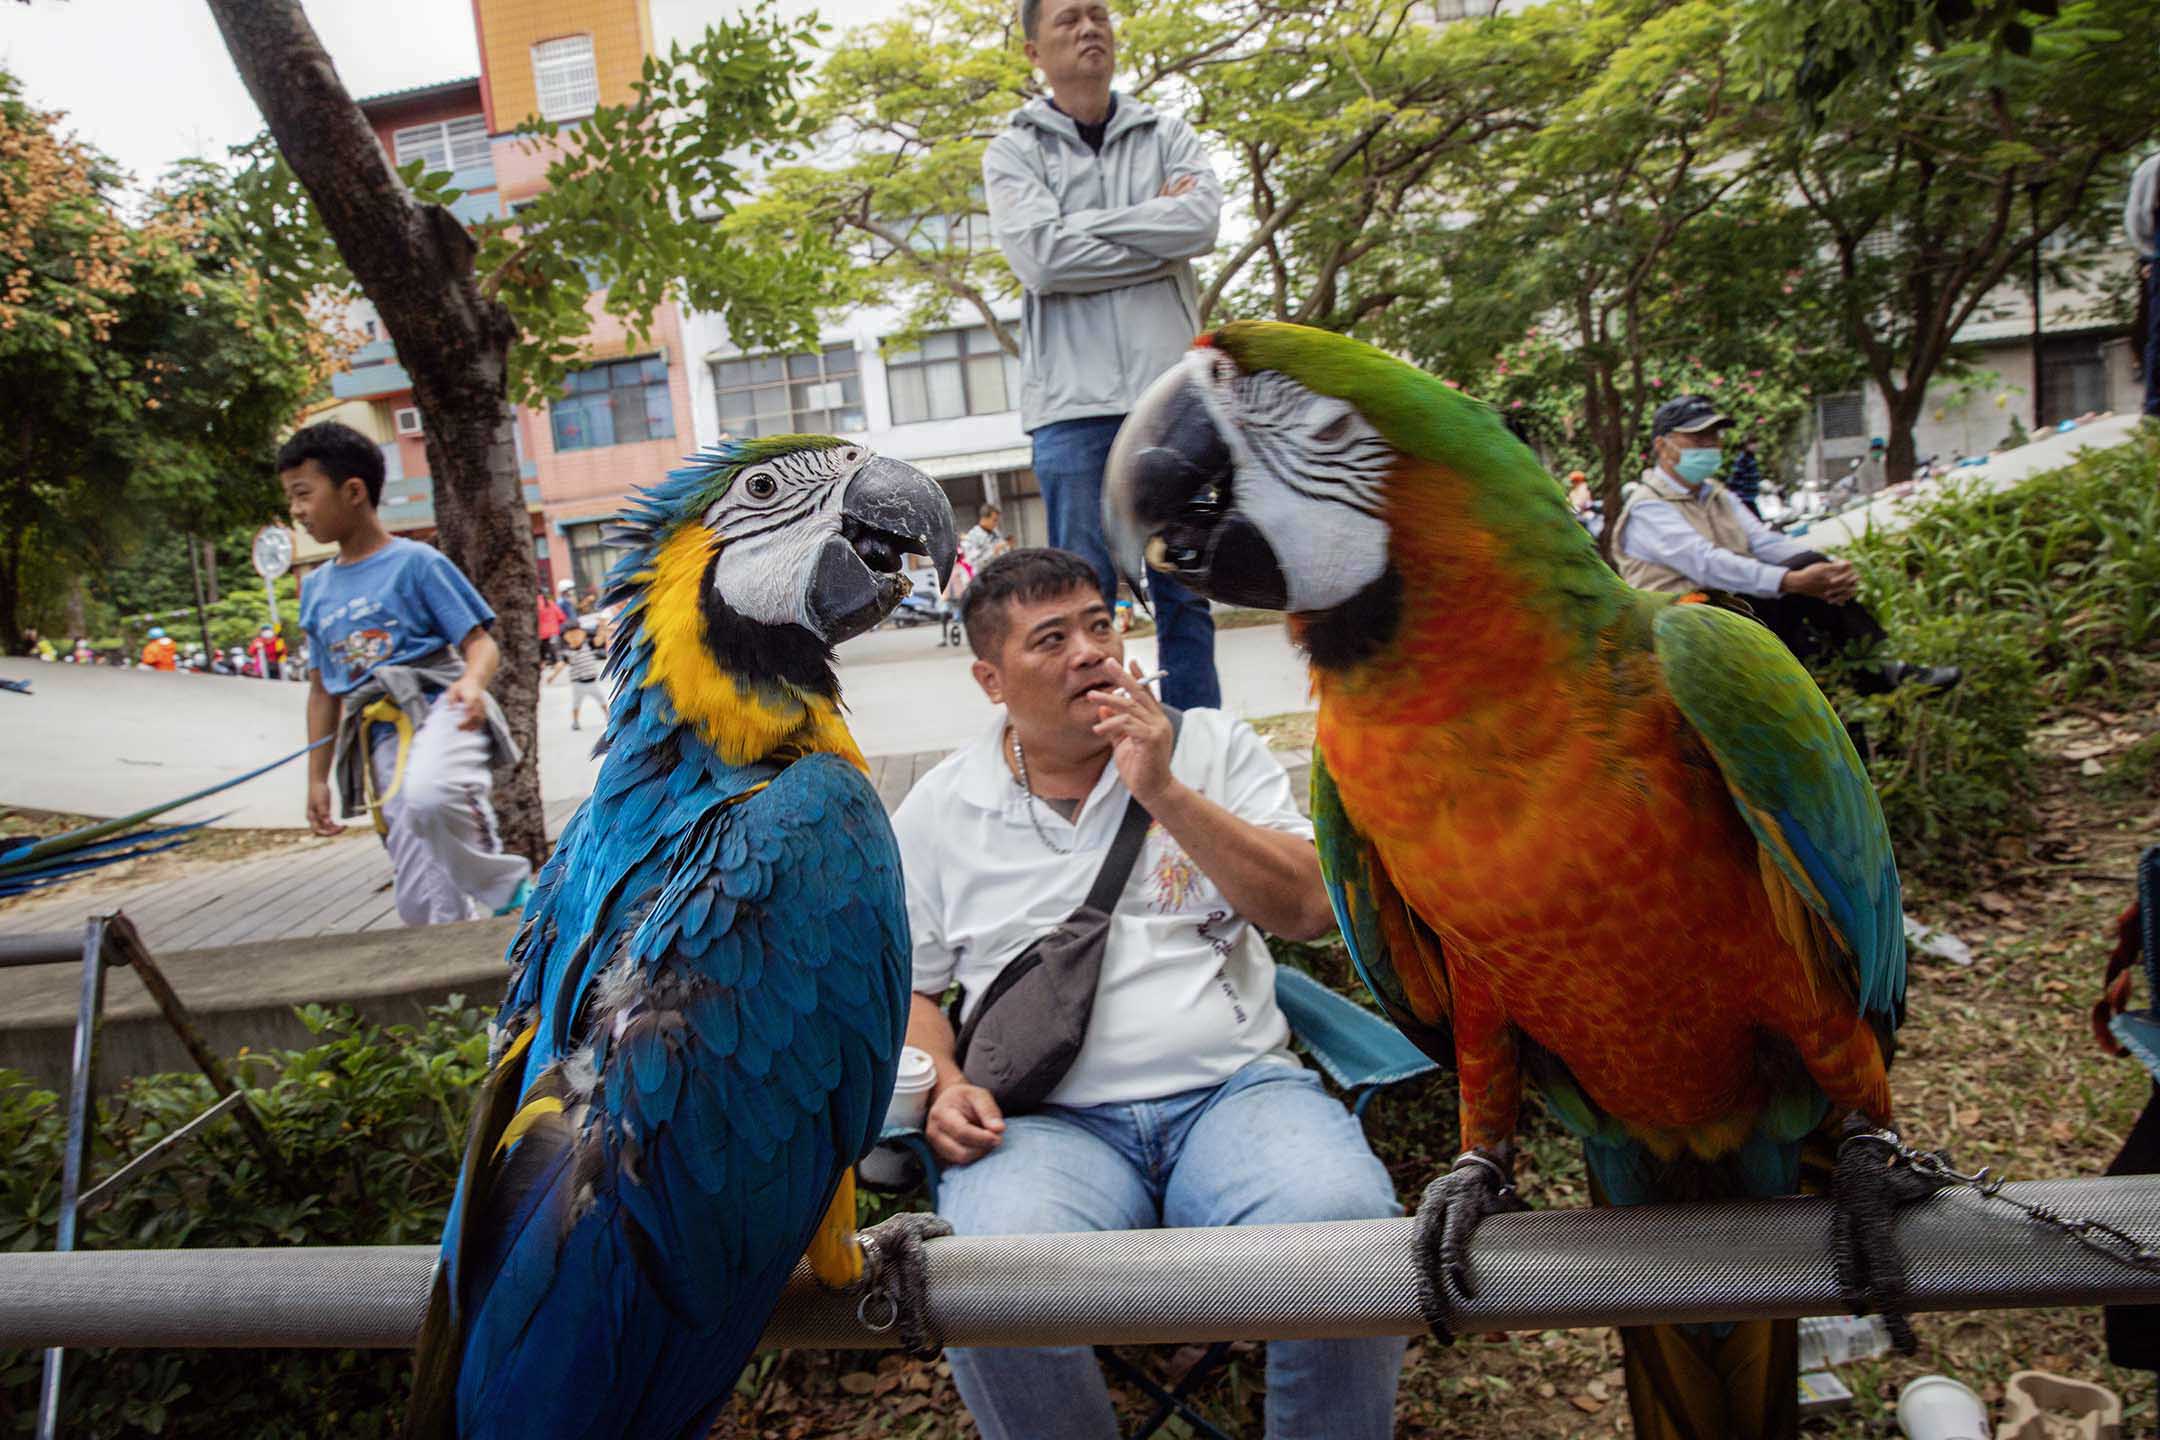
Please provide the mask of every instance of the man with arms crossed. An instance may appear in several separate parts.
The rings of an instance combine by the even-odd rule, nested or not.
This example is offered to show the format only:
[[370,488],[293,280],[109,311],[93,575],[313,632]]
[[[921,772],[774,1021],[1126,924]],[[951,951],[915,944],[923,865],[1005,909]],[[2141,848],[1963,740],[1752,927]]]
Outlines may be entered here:
[[[1185,122],[1110,89],[1116,44],[1105,0],[1020,0],[1027,57],[1043,74],[1051,94],[1022,107],[986,148],[983,165],[991,228],[1025,294],[1022,324],[1022,422],[1032,439],[1032,464],[1045,500],[1051,545],[1078,553],[1092,565],[1106,604],[1114,603],[1117,581],[1101,531],[1101,476],[1110,445],[1123,418],[1146,387],[1189,349],[1200,323],[1192,259],[1214,248],[1222,203],[1221,187],[1196,136]],[[1166,575],[1149,579],[1167,702],[1186,708],[1220,705],[1213,625],[1207,601]]]

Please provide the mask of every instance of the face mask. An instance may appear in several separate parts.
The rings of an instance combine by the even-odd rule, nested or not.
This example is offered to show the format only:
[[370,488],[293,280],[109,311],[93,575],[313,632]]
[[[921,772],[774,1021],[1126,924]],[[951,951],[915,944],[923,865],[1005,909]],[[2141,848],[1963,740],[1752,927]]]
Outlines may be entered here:
[[1691,486],[1699,486],[1716,472],[1722,462],[1722,451],[1718,448],[1692,448],[1679,451],[1673,467],[1680,479]]

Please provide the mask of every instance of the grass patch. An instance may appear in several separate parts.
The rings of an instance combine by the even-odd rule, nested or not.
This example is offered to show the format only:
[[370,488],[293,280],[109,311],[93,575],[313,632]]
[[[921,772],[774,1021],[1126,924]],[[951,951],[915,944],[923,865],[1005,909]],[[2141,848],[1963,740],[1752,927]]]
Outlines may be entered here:
[[1906,689],[1881,697],[1861,697],[1835,678],[1829,687],[1840,714],[1864,727],[1873,747],[1872,770],[1903,870],[1946,878],[2032,831],[2036,794],[2032,732],[2044,710],[2106,704],[2149,686],[2160,657],[2160,439],[2142,430],[2131,440],[1998,494],[1954,490],[1919,512],[1904,531],[1865,536],[1847,552],[1863,575],[1863,592],[1889,632],[1888,652],[1905,659],[1964,666],[1965,683],[1943,696]]

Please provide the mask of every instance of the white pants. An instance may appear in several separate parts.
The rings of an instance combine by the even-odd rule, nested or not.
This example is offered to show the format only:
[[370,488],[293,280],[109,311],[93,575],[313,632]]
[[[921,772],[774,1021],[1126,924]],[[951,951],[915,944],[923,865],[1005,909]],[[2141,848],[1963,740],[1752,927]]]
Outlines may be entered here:
[[393,866],[395,901],[400,918],[410,927],[447,923],[493,914],[507,903],[532,871],[525,857],[502,852],[491,803],[490,742],[487,730],[461,730],[462,710],[438,703],[412,737],[401,781],[397,776],[397,729],[387,724],[372,725],[370,753],[376,794],[384,796],[385,843]]
[[608,707],[599,681],[578,681],[573,679],[570,683],[573,729],[579,726],[584,705],[589,698],[600,710],[603,724],[608,717]]

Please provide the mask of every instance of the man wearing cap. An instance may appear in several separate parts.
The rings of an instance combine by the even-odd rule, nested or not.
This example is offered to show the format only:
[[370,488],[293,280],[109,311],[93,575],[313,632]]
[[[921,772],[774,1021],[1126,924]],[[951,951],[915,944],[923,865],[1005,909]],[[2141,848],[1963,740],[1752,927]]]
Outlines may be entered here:
[[[1652,421],[1654,467],[1627,489],[1615,529],[1614,552],[1623,579],[1637,588],[1659,592],[1722,591],[1745,598],[1754,614],[1804,662],[1846,651],[1872,651],[1886,633],[1872,614],[1855,599],[1859,580],[1850,562],[1830,558],[1769,528],[1712,477],[1722,464],[1721,432],[1732,423],[1704,396],[1687,394],[1659,406]],[[1917,666],[1892,659],[1855,674],[1862,692],[1878,693],[1909,682],[1945,689],[1962,677],[1957,666]]]

